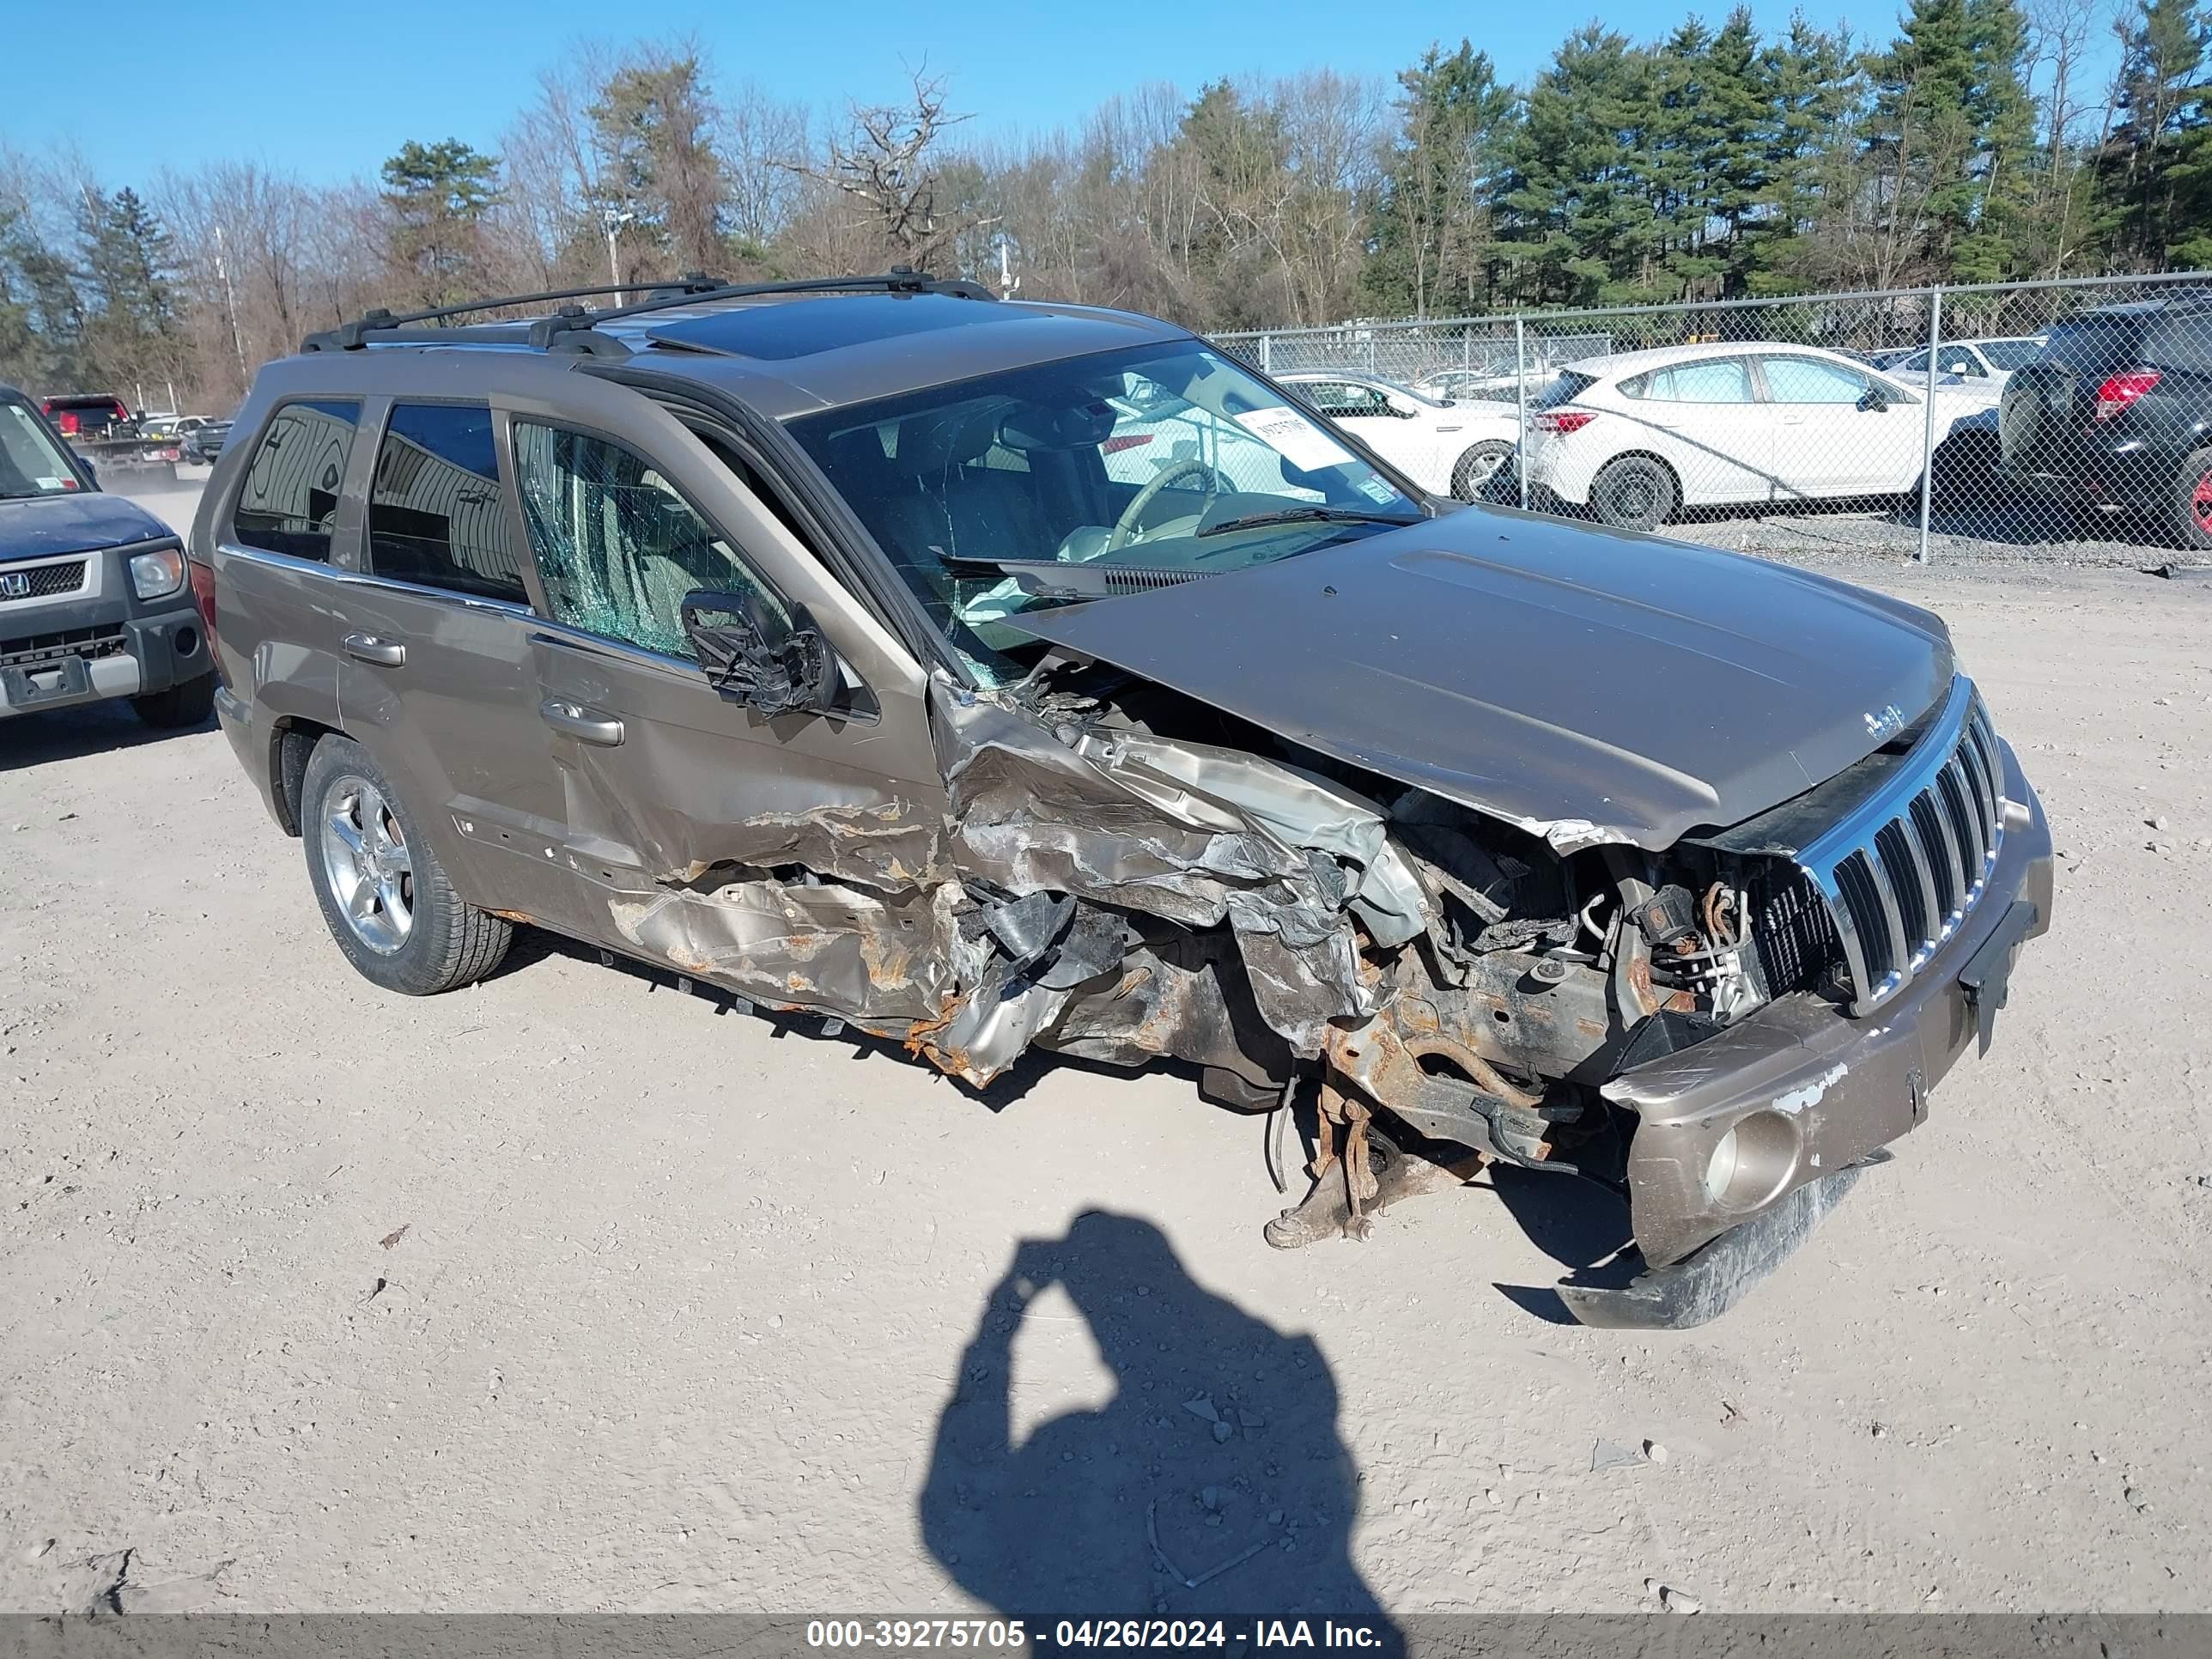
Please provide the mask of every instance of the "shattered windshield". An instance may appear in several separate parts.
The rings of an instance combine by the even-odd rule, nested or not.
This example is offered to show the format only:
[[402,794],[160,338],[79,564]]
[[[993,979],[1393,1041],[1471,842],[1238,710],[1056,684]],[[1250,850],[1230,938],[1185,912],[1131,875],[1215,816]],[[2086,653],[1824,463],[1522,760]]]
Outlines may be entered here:
[[789,424],[939,625],[987,684],[1019,678],[1040,651],[1018,623],[1022,611],[1066,599],[1036,595],[989,561],[1054,562],[1145,572],[1152,584],[1241,569],[1421,517],[1421,506],[1354,454],[1332,432],[1231,361],[1194,342],[1056,362],[798,419]]

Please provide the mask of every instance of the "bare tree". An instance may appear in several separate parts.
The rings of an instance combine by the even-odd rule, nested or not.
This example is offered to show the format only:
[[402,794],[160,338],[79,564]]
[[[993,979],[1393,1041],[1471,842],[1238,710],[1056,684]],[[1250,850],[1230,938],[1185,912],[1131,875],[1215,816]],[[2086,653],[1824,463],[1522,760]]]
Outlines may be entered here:
[[831,137],[823,161],[787,163],[788,169],[839,192],[859,214],[857,227],[896,261],[922,270],[934,270],[950,253],[958,236],[975,222],[945,210],[937,147],[943,132],[970,118],[949,112],[945,80],[916,70],[911,76],[912,99],[898,105],[853,106],[847,132]]

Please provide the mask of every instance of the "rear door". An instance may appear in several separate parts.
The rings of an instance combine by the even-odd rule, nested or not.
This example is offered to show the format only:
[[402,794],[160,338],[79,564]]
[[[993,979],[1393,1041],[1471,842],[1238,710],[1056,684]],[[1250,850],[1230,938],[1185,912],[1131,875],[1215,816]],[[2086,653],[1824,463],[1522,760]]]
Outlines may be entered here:
[[1622,385],[1628,419],[1643,429],[1612,438],[1613,450],[1656,452],[1674,468],[1686,506],[1766,501],[1773,492],[1773,432],[1771,412],[1756,402],[1748,358],[1733,356],[1686,362],[1654,369]]
[[[360,496],[346,486],[357,465],[365,472],[372,445],[359,440],[365,402],[360,398],[281,398],[258,425],[242,428],[252,447],[244,466],[222,484],[229,496],[211,505],[209,520],[216,621],[210,638],[225,690],[225,705],[246,720],[251,742],[268,752],[281,726],[293,720],[338,726],[339,642],[346,629],[334,590],[337,571],[357,568]],[[251,768],[258,776],[269,767],[265,759]]]
[[[926,873],[945,805],[928,732],[924,675],[902,647],[827,574],[787,523],[692,431],[657,407],[642,416],[634,397],[620,413],[623,436],[579,423],[574,402],[558,412],[514,415],[514,469],[547,613],[532,636],[538,709],[564,783],[568,861],[580,878],[595,936],[780,1005],[830,1007],[896,1022],[936,1012],[935,992],[901,975],[898,957],[852,957],[872,906],[903,913],[892,927],[928,927]],[[721,696],[705,680],[681,622],[682,601],[695,589],[747,595],[787,620],[803,607],[845,665],[838,708],[769,717]]]
[[373,399],[374,467],[367,481],[362,568],[344,581],[337,699],[343,729],[368,748],[426,825],[458,890],[472,903],[520,912],[573,932],[579,908],[562,866],[563,793],[546,730],[538,718],[528,564],[519,515],[502,485],[495,421],[485,399]]

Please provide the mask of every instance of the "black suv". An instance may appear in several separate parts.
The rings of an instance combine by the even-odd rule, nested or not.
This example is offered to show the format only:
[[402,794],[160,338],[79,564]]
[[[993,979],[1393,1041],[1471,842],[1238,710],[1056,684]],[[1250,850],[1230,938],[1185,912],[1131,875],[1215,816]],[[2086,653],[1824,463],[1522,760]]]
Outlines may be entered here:
[[2212,291],[2191,288],[2152,300],[2088,311],[2054,325],[2040,357],[2011,374],[2002,394],[2000,416],[2003,465],[2008,477],[2043,491],[2148,514],[2170,535],[2195,548],[2212,548]]
[[1802,1237],[1882,1146],[1917,1125],[1945,1070],[1991,1027],[2017,946],[2048,924],[2051,843],[2036,799],[1929,612],[1814,574],[1708,549],[1434,500],[1264,377],[1168,323],[893,275],[699,292],[513,323],[365,319],[261,371],[204,496],[191,552],[211,592],[222,725],[281,827],[304,838],[307,880],[339,949],[376,984],[426,994],[489,973],[522,921],[763,1008],[870,1033],[975,1086],[1037,1048],[1125,1068],[1178,1060],[1225,1104],[1270,1110],[1303,1093],[1317,1111],[1314,1189],[1267,1229],[1279,1247],[1368,1231],[1370,1210],[1500,1159],[1626,1196],[1648,1273],[1628,1289],[1575,1285],[1560,1293],[1593,1323],[1679,1326],[1712,1317]]

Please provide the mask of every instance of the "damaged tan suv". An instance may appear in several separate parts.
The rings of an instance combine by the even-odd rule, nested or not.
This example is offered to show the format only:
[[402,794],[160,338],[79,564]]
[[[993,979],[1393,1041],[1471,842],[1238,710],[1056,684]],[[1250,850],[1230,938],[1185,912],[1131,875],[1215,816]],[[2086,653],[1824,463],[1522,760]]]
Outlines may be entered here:
[[1033,1046],[1121,1066],[1188,1061],[1212,1097],[1249,1110],[1310,1099],[1316,1109],[1313,1191],[1267,1229],[1281,1246],[1370,1231],[1373,1211],[1497,1160],[1597,1182],[1628,1200],[1641,1273],[1560,1291],[1586,1322],[1680,1328],[1727,1308],[1927,1111],[1931,1089],[2002,1008],[2016,948],[2049,923],[2051,845],[2039,804],[1931,614],[1811,574],[1698,547],[1432,500],[1281,388],[1172,325],[1100,309],[1000,301],[972,286],[896,272],[879,278],[493,301],[523,321],[374,313],[263,369],[203,501],[190,549],[226,732],[289,834],[339,948],[380,986],[433,994],[485,975],[526,921],[719,988],[735,1000],[858,1027],[978,1085]]

